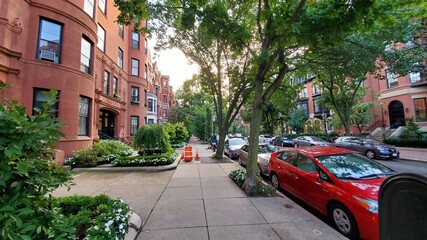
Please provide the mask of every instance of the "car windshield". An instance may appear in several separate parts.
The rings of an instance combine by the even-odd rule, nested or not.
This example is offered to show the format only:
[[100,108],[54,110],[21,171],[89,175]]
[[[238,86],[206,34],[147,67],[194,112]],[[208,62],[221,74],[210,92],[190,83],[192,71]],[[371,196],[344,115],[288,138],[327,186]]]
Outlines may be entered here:
[[360,139],[364,142],[370,144],[382,144],[382,143],[372,139]]
[[318,141],[324,141],[322,139],[318,137],[313,136],[309,138],[313,139],[311,140]]
[[246,143],[243,139],[239,138],[235,138],[237,139],[229,139],[229,144],[230,146],[237,145],[245,145]]
[[375,162],[367,159],[355,154],[338,154],[334,155],[320,156],[316,158],[320,163],[339,179],[359,179],[381,177],[385,175],[390,175],[394,173],[393,170],[385,166]]
[[259,145],[259,153],[272,153],[278,150],[277,148],[273,146],[268,144],[269,145]]
[[268,135],[264,135],[264,138],[270,138],[272,137]]

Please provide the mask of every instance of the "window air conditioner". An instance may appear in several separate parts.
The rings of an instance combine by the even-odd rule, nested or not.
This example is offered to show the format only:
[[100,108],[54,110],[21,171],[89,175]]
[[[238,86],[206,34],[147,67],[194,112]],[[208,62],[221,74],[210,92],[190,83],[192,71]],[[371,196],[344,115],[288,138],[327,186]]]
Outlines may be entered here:
[[55,59],[55,52],[43,50],[40,50],[40,59],[45,60],[53,61],[54,63]]

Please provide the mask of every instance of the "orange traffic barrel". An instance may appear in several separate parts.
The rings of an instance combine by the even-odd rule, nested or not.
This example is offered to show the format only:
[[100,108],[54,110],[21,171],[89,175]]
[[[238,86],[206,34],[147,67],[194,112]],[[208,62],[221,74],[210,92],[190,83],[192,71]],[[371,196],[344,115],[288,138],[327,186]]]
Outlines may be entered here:
[[190,146],[186,146],[184,149],[184,161],[192,161],[193,157],[192,156],[192,147]]

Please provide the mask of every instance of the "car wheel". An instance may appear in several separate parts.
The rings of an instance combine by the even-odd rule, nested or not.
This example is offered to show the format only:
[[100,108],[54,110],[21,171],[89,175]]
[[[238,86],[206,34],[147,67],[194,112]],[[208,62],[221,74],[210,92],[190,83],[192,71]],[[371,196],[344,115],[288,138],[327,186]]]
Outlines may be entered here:
[[312,146],[316,146],[313,144],[309,145]]
[[281,145],[283,147],[285,147],[285,143],[283,141]]
[[294,145],[295,148],[298,148],[299,146],[296,142]]
[[257,163],[257,168],[256,172],[257,176],[262,176],[262,173],[259,165]]
[[275,173],[271,173],[271,179],[272,185],[275,189],[279,189],[280,187],[279,180],[276,174]]
[[329,214],[333,224],[338,231],[346,237],[350,239],[358,239],[359,235],[356,221],[350,211],[343,205],[339,203],[336,203],[331,206]]
[[365,154],[367,158],[371,159],[375,158],[375,153],[371,150],[367,150]]

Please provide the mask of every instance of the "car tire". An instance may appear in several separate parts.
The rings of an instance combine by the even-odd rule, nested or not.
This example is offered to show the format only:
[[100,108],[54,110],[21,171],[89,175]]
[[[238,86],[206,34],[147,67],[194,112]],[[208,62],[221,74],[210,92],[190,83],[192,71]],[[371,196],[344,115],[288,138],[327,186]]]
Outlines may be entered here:
[[285,147],[285,143],[283,141],[281,145],[283,147]]
[[357,239],[359,239],[359,234],[358,230],[357,223],[351,212],[343,205],[339,203],[335,203],[330,207],[329,212],[329,216],[333,225],[336,229],[338,231],[346,237],[352,240]]
[[299,146],[296,142],[294,145],[295,148],[298,148]]
[[375,152],[371,150],[367,150],[365,153],[366,157],[370,159],[374,159],[375,157]]
[[279,188],[280,190],[280,185],[279,180],[276,174],[274,173],[270,173],[270,177],[271,181],[273,187],[278,190]]

